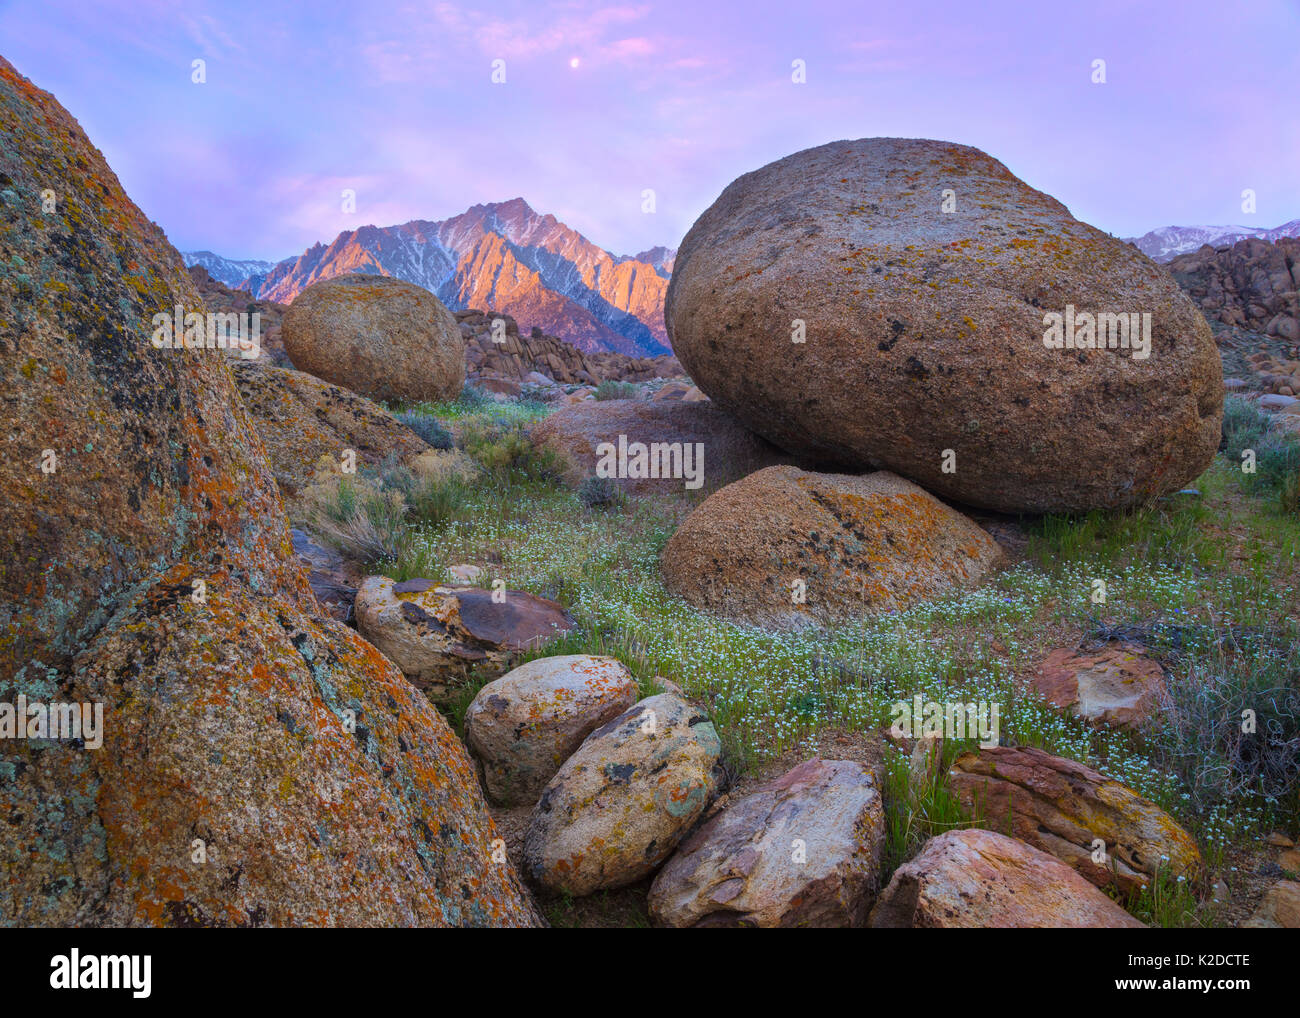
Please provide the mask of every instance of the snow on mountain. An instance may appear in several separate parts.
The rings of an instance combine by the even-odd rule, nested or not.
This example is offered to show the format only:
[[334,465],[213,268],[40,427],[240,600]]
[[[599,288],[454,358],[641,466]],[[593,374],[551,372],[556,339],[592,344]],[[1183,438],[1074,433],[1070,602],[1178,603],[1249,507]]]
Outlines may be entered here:
[[238,285],[255,274],[264,274],[270,270],[274,263],[255,259],[241,260],[224,258],[210,251],[181,252],[186,267],[197,265],[204,267],[213,278],[228,286],[242,288]]
[[1166,262],[1179,255],[1195,251],[1206,244],[1216,247],[1229,246],[1245,238],[1259,238],[1270,242],[1282,237],[1300,237],[1300,218],[1271,229],[1240,226],[1167,226],[1151,231],[1139,238],[1127,238],[1128,242],[1132,243],[1155,261]]
[[669,352],[662,306],[675,251],[660,246],[632,257],[612,255],[550,215],[537,214],[521,197],[506,202],[477,205],[445,221],[413,221],[389,227],[366,226],[342,233],[327,245],[317,243],[298,256],[246,274],[239,284],[259,298],[288,303],[303,289],[317,280],[355,272],[395,276],[430,289],[453,311],[473,307],[507,312],[525,327],[537,326],[587,351],[611,350],[634,356],[653,356]]

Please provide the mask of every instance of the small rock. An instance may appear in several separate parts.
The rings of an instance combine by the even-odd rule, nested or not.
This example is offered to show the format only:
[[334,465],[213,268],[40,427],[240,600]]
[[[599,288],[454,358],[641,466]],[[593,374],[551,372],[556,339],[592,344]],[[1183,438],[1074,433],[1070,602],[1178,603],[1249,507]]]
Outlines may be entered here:
[[651,887],[648,904],[653,921],[667,927],[858,927],[864,924],[875,893],[884,835],[882,798],[871,773],[855,762],[812,759],[731,804],[699,828],[664,866]]
[[611,657],[573,655],[542,658],[526,663],[482,687],[465,714],[466,742],[482,764],[486,791],[495,802],[509,807],[534,803],[555,773],[591,732],[629,708],[637,699],[637,681],[623,664]]
[[721,777],[718,764],[721,748],[714,726],[699,708],[669,693],[647,698],[591,734],[549,782],[532,813],[525,838],[524,863],[533,879],[547,888],[579,896],[632,883],[649,875],[666,859],[716,795]]
[[1054,649],[1039,666],[1030,684],[1051,703],[1091,723],[1128,727],[1138,727],[1153,715],[1166,688],[1164,671],[1159,662],[1147,656],[1144,648],[1134,644],[1107,645],[1097,652],[1081,653],[1067,649]]
[[471,584],[477,581],[485,574],[481,567],[470,564],[451,565],[448,569],[449,578],[455,583]]
[[1267,844],[1274,847],[1291,848],[1295,846],[1295,842],[1287,835],[1279,831],[1274,831],[1269,834],[1265,840]]
[[1300,928],[1300,882],[1283,880],[1272,886],[1251,918],[1240,924],[1245,928]]
[[500,675],[510,668],[519,652],[537,647],[572,628],[574,622],[557,603],[522,591],[507,591],[503,601],[494,601],[494,592],[479,588],[440,585],[430,579],[416,579],[397,584],[389,577],[366,577],[358,591],[355,606],[358,627],[362,634],[401,669],[408,679],[435,701],[445,700],[473,669],[480,675]]

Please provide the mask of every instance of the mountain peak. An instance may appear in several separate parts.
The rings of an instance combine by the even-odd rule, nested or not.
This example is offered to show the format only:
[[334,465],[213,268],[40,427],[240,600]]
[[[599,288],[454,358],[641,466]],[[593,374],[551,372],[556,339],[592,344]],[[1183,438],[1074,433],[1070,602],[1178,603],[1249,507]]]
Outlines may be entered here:
[[452,310],[489,307],[513,317],[523,326],[536,326],[589,352],[609,350],[633,356],[656,356],[670,351],[662,311],[674,252],[660,246],[633,258],[610,254],[550,214],[540,215],[520,196],[503,201],[475,205],[460,214],[441,221],[414,220],[389,227],[368,225],[342,232],[327,244],[318,242],[301,254],[260,270],[251,266],[227,285],[242,283],[259,299],[288,303],[312,282],[352,272],[385,274],[414,283],[434,292]]

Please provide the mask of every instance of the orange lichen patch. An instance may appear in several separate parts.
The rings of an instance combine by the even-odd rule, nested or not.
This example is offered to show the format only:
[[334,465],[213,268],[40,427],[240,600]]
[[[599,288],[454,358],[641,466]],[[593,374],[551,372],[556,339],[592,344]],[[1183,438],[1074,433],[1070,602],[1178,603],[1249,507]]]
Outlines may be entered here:
[[[792,467],[775,467],[752,475],[712,495],[686,520],[664,550],[663,571],[669,589],[705,609],[730,618],[784,629],[808,619],[836,623],[867,611],[894,610],[978,580],[1000,556],[995,542],[975,525],[910,483],[886,473],[856,477],[807,473]],[[804,601],[791,598],[791,583],[804,583]],[[749,508],[759,503],[769,511],[756,518]]]

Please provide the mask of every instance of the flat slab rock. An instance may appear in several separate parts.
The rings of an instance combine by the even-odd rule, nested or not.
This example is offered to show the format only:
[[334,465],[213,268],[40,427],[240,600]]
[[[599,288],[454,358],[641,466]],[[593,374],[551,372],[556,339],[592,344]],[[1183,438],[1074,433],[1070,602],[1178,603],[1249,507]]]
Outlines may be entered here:
[[[739,424],[736,419],[706,401],[682,401],[656,401],[622,400],[584,401],[555,412],[532,426],[530,434],[534,442],[557,452],[567,465],[565,481],[574,487],[596,473],[598,447],[604,443],[616,444],[622,434],[628,443],[690,443],[703,445],[703,486],[712,487],[770,465],[792,461],[789,455]],[[620,479],[624,489],[634,494],[677,493],[684,491],[684,478],[628,477]]]
[[525,838],[525,868],[533,880],[550,889],[579,896],[627,885],[648,876],[666,859],[716,796],[720,779],[719,760],[721,748],[714,726],[699,708],[670,692],[645,699],[590,735],[550,781],[532,813]]
[[389,577],[373,576],[364,580],[356,596],[355,610],[359,631],[402,670],[403,674],[433,700],[443,700],[476,669],[477,674],[507,672],[520,652],[536,648],[573,627],[573,621],[556,602],[521,591],[506,590],[504,601],[494,601],[492,590],[444,585],[425,578],[396,583]]
[[[1200,854],[1194,839],[1160,808],[1118,782],[1082,764],[1034,748],[996,747],[961,755],[946,776],[949,787],[966,809],[978,812],[988,826],[1005,831],[1057,857],[1098,887],[1113,883],[1127,893],[1147,884],[1158,868],[1172,877],[1182,874],[1191,878],[1200,869]],[[1094,840],[1104,840],[1107,862],[1103,865],[1092,861]]]
[[1064,649],[1053,650],[1040,665],[1031,679],[1031,685],[1054,705],[1089,722],[1129,728],[1138,727],[1152,717],[1167,687],[1163,668],[1159,662],[1146,655],[1144,648],[1133,644],[1120,644],[1105,647],[1093,652],[1081,652]]
[[1016,839],[986,829],[953,830],[929,840],[917,856],[897,870],[869,916],[872,928],[1140,928],[1144,925],[1081,876],[1055,858]]
[[637,681],[618,659],[586,655],[569,655],[536,659],[483,686],[464,715],[466,740],[471,751],[481,764],[488,797],[499,805],[516,806],[535,802],[554,775],[590,733],[630,708],[637,699]]
[[708,820],[680,847],[656,877],[649,894],[649,911],[657,925],[674,927],[856,927],[864,925],[876,892],[884,834],[883,800],[872,774],[857,762],[812,759],[739,800]]
[[909,481],[884,471],[862,476],[817,473],[782,464],[758,471],[712,494],[688,516],[666,546],[660,563],[666,587],[698,608],[730,620],[781,630],[842,623],[869,612],[903,609],[919,601],[975,585],[1003,555],[997,543],[985,530]]

